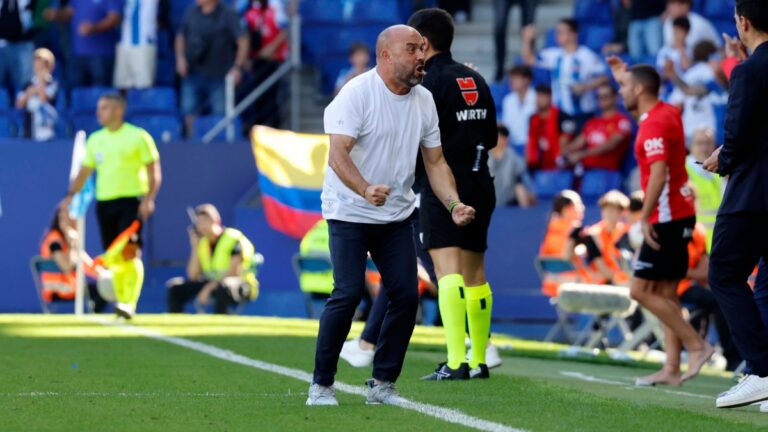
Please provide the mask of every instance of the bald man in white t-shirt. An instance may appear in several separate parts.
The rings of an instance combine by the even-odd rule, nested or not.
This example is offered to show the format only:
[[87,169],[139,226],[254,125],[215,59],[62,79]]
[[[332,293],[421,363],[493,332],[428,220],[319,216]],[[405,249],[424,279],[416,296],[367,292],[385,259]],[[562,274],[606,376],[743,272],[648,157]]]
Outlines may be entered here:
[[328,220],[335,287],[321,317],[316,351],[314,375],[306,405],[338,405],[333,386],[340,351],[350,329],[353,315],[362,295],[368,251],[381,274],[383,290],[389,302],[376,348],[372,378],[367,383],[369,404],[394,404],[400,399],[393,385],[401,371],[408,344],[414,327],[418,303],[416,254],[410,219],[415,208],[416,198],[411,189],[414,181],[417,156],[420,149],[431,186],[457,225],[467,225],[474,217],[476,210],[459,202],[453,175],[443,156],[438,125],[438,115],[431,93],[420,85],[424,75],[424,49],[422,36],[412,27],[397,25],[388,28],[379,35],[376,48],[377,66],[347,83],[325,111],[325,132],[330,135],[329,169],[326,174],[322,195],[323,217]]

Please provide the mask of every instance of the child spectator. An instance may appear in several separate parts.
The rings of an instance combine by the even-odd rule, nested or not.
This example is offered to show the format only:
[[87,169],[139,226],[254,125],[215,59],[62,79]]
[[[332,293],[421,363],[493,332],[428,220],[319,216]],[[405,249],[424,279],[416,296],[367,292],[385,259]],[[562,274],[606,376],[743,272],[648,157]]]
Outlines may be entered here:
[[669,97],[669,102],[683,109],[683,124],[685,132],[687,145],[689,146],[695,131],[702,128],[709,128],[716,132],[717,127],[712,98],[713,93],[721,91],[716,75],[709,62],[711,56],[717,52],[717,47],[709,41],[698,42],[693,51],[693,65],[680,77],[669,62],[665,66],[665,77],[675,83],[675,89]]
[[533,77],[530,67],[524,65],[520,65],[512,68],[509,72],[509,85],[512,91],[504,97],[502,104],[502,124],[508,128],[511,143],[515,151],[519,154],[524,154],[526,145],[528,141],[528,136],[530,120],[531,116],[536,112],[536,93],[531,84]]
[[692,0],[668,0],[667,4],[666,17],[663,26],[664,45],[672,46],[673,42],[673,22],[676,18],[685,17],[690,21],[690,31],[686,39],[686,47],[691,50],[697,43],[707,40],[715,44],[719,47],[721,43],[717,32],[711,22],[702,16],[696,13],[691,11],[692,5]]
[[351,66],[341,71],[336,81],[334,95],[336,95],[347,82],[370,69],[370,49],[364,42],[354,42],[349,48],[349,62]]
[[33,60],[33,76],[27,83],[17,97],[16,104],[17,108],[25,111],[25,136],[38,141],[46,141],[55,137],[55,124],[58,118],[55,103],[58,91],[58,84],[52,74],[55,66],[55,58],[52,52],[45,48],[39,48],[34,51]]
[[526,153],[528,169],[532,171],[539,170],[551,170],[559,168],[557,162],[560,155],[561,146],[570,141],[576,131],[576,123],[572,118],[552,104],[552,93],[550,87],[545,85],[536,86],[536,105],[537,111],[531,118],[529,129],[529,138]]
[[[510,133],[506,127],[499,125],[497,146],[490,150],[488,162],[490,172],[493,177],[496,197],[496,206],[501,207],[509,205],[517,205],[521,207],[529,207],[535,203],[535,197],[526,186],[527,173],[524,160],[508,146]],[[529,178],[527,184],[531,183]]]
[[673,20],[673,41],[671,45],[666,45],[662,47],[657,56],[656,65],[658,70],[664,70],[666,63],[670,61],[672,62],[678,75],[682,75],[690,66],[690,52],[686,44],[686,40],[690,32],[690,22],[687,17],[679,17]]

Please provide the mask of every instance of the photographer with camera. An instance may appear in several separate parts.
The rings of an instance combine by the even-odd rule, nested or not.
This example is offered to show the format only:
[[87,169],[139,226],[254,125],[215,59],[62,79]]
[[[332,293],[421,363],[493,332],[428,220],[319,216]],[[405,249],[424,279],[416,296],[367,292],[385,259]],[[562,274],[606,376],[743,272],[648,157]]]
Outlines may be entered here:
[[229,307],[257,299],[259,286],[254,265],[258,256],[253,245],[242,232],[222,225],[218,210],[212,204],[201,204],[194,209],[194,225],[188,228],[191,250],[187,271],[187,278],[177,277],[166,282],[168,311],[172,313],[182,313],[186,303],[194,299],[196,308],[200,312],[213,301],[215,314],[226,314]]

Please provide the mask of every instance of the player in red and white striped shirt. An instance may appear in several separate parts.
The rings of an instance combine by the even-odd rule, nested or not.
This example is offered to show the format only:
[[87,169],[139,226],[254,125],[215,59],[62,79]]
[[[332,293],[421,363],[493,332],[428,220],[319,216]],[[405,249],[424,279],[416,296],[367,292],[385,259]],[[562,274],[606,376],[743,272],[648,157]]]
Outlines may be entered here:
[[[657,71],[650,65],[638,65],[628,68],[618,57],[610,57],[608,61],[616,80],[621,86],[620,91],[625,107],[639,118],[639,128],[635,149],[640,170],[641,184],[645,197],[641,218],[644,242],[633,264],[634,274],[630,287],[630,295],[665,324],[665,347],[668,359],[660,372],[636,380],[637,385],[671,384],[677,385],[696,376],[704,364],[714,354],[714,348],[701,338],[688,322],[683,319],[676,289],[678,282],[686,276],[688,260],[687,246],[692,236],[695,223],[695,213],[691,192],[687,186],[688,177],[685,168],[685,139],[680,110],[658,100],[661,79]],[[681,340],[689,352],[688,370],[681,377],[680,358]]]

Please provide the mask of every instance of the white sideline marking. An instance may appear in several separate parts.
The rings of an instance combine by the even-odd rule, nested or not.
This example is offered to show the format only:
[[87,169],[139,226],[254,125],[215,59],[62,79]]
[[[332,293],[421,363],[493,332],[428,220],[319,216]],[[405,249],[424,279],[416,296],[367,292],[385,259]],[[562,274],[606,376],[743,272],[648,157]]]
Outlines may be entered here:
[[[223,360],[251,367],[309,383],[313,380],[312,374],[296,369],[286,367],[246,357],[234,352],[199,342],[177,337],[165,335],[155,331],[125,323],[96,318],[91,319],[104,325],[113,326],[153,339],[179,346]],[[526,432],[525,430],[516,428],[471,416],[460,411],[428,404],[416,402],[404,398],[395,405],[405,409],[417,412],[437,419],[482,431],[503,432]],[[365,397],[367,392],[361,387],[336,381],[334,387],[339,391]]]
[[28,391],[30,392],[8,393],[0,393],[0,397],[97,397],[101,398],[114,397],[139,398],[166,397],[186,397],[199,398],[210,397],[215,398],[238,397],[294,397],[303,395],[305,396],[307,392],[291,393],[290,391],[286,393],[226,393],[208,392],[192,393],[188,392],[170,393],[165,393],[153,392],[149,393],[143,392],[63,392],[41,391]]
[[578,372],[568,371],[559,371],[560,375],[588,382],[592,382],[612,385],[623,386],[627,390],[653,390],[675,395],[691,397],[709,400],[714,400],[714,397],[699,394],[653,387],[633,386],[626,386],[626,383],[622,382],[605,379],[600,378]]

